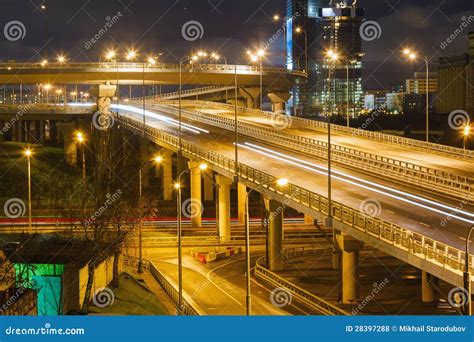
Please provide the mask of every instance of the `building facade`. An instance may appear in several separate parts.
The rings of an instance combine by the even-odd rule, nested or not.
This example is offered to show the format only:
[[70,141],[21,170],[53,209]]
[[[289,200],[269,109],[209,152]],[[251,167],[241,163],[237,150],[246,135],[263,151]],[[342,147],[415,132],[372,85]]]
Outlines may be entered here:
[[[287,68],[293,70],[307,70],[309,80],[295,87],[290,104],[296,115],[309,116],[324,114],[330,111],[334,114],[346,115],[348,109],[351,116],[355,117],[358,110],[362,109],[364,102],[362,87],[362,47],[360,29],[364,16],[364,10],[358,7],[350,1],[298,0],[288,0],[287,9]],[[341,58],[338,63],[334,65],[327,59],[327,50],[337,51]],[[335,67],[331,84],[329,84],[329,69]]]
[[429,94],[437,92],[437,72],[430,72],[428,76],[428,81],[427,83],[426,72],[416,72],[413,78],[406,80],[406,92],[409,94],[426,94],[427,90]]

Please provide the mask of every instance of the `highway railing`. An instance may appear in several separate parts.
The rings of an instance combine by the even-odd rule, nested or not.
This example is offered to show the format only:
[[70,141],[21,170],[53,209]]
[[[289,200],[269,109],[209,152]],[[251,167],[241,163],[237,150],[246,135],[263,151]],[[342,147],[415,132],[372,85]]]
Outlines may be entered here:
[[[239,163],[238,174],[240,178],[252,184],[256,187],[278,196],[282,196],[290,202],[308,208],[316,213],[328,216],[330,207],[333,220],[343,224],[353,230],[379,240],[402,252],[404,252],[435,264],[447,272],[452,272],[461,276],[464,269],[464,262],[465,252],[424,235],[378,218],[367,215],[358,210],[332,200],[329,207],[328,198],[293,184],[290,184],[283,189],[277,189],[275,184],[278,178],[243,164]],[[231,173],[235,172],[235,164],[234,160],[183,139],[181,147],[184,153],[189,157],[204,161],[213,166]],[[126,127],[132,130],[143,133],[150,139],[160,144],[164,144],[174,149],[179,149],[179,140],[177,136],[143,124],[141,121],[119,115],[116,118]],[[472,273],[474,270],[472,255],[469,255]]]
[[[474,160],[474,151],[428,142],[402,137],[383,133],[370,131],[358,128],[352,128],[340,125],[332,124],[331,128],[335,133],[368,139],[374,141],[392,144],[404,147],[416,148],[428,152],[440,154],[452,158],[456,158],[466,160]],[[291,123],[294,127],[311,128],[321,131],[327,131],[327,123],[315,120],[306,119],[292,116]],[[258,115],[267,118],[272,118],[277,121],[279,116],[284,116],[284,114],[275,113],[242,107],[238,107],[238,111],[251,113],[253,115]],[[231,105],[221,103],[205,101],[192,101],[193,104],[200,103],[204,106],[219,106],[233,111],[235,107]]]
[[[143,260],[142,263],[144,270],[149,272],[160,285],[165,292],[178,308],[179,302],[179,294],[176,286],[169,281],[164,274],[160,272],[158,268],[149,260]],[[182,314],[190,316],[199,315],[198,310],[190,302],[190,301],[185,298],[183,300],[184,307],[182,309]],[[124,266],[127,266],[133,269],[137,269],[138,265],[138,259],[127,256],[126,255],[123,259]]]
[[[181,98],[182,97],[189,97],[218,92],[229,90],[235,88],[231,86],[221,87],[223,86],[209,86],[207,87],[203,87],[192,89],[185,90],[181,92]],[[167,93],[159,95],[149,96],[142,98],[135,98],[130,102],[135,103],[139,103],[143,101],[144,98],[146,101],[169,101],[170,99],[174,99],[179,98],[180,92],[178,91],[176,92]]]
[[289,292],[292,296],[308,306],[325,315],[338,316],[349,315],[347,312],[306,290],[276,274],[265,267],[265,259],[264,257],[257,260],[255,268],[255,276],[260,279],[266,281],[274,286],[283,288]]
[[[375,173],[397,182],[401,181],[420,186],[430,191],[436,190],[441,193],[465,200],[472,201],[474,190],[474,178],[462,176],[446,171],[399,160],[338,145],[331,144],[332,157],[335,163],[366,173]],[[245,122],[239,122],[239,133],[285,148],[290,148],[322,158],[327,158],[327,152],[328,146],[327,142],[316,140]],[[213,114],[202,111],[193,112],[186,110],[181,111],[186,118],[233,131],[235,127],[234,119],[223,117],[217,114]],[[167,113],[177,116],[179,111],[175,106],[155,104],[148,107],[167,112]]]

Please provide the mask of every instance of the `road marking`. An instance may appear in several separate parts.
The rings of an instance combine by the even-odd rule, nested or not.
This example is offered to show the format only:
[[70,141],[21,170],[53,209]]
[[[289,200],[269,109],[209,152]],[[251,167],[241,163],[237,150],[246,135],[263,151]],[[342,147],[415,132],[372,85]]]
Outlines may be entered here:
[[426,227],[431,228],[431,225],[427,224],[423,222],[417,222],[420,224]]

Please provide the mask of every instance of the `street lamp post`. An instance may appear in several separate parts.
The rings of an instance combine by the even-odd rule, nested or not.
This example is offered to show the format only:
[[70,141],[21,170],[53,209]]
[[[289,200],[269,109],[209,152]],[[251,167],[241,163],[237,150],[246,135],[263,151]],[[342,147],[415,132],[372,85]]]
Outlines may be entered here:
[[468,297],[465,304],[464,311],[465,315],[467,315],[471,316],[472,314],[471,297],[472,299],[471,275],[470,273],[469,250],[469,245],[471,241],[470,240],[473,230],[474,232],[474,227],[473,225],[470,229],[466,239],[465,252],[465,270],[463,276],[464,283],[464,287],[468,296]]
[[304,34],[305,44],[305,72],[308,72],[308,37],[306,31],[301,28],[302,27],[298,27],[295,29],[296,33],[300,34]]
[[82,147],[82,179],[83,187],[82,208],[82,215],[85,216],[85,215],[86,199],[85,201],[87,191],[86,174],[86,164],[85,147],[84,149],[85,143],[85,138],[84,134],[80,131],[76,132],[76,137],[77,145]]
[[259,49],[254,55],[251,51],[247,51],[247,53],[250,57],[251,62],[259,62],[260,76],[260,110],[264,109],[263,108],[263,64],[262,60],[265,55],[265,50],[261,49]]
[[[151,161],[147,161],[141,164],[141,165],[139,169],[139,208],[141,208],[142,202],[143,191],[142,178],[142,171],[145,166],[150,162],[154,162],[156,164],[160,164],[163,160],[161,156],[155,156]],[[139,229],[139,254],[138,269],[138,273],[143,273],[143,250],[142,227],[142,214],[140,211],[139,216],[140,214]]]
[[339,55],[331,50],[327,52],[327,56],[329,59],[331,64],[328,71],[328,102],[329,110],[327,114],[327,118],[328,134],[327,138],[328,142],[328,148],[327,152],[328,158],[328,188],[327,192],[328,196],[328,214],[326,226],[332,227],[333,237],[333,267],[339,266],[338,252],[336,248],[336,231],[332,223],[332,174],[331,151],[331,122],[332,110],[331,91],[333,74],[335,71],[335,63],[339,60]]
[[29,147],[24,151],[24,155],[25,155],[27,159],[27,163],[28,183],[28,224],[29,222],[28,228],[29,226],[28,232],[32,234],[32,199],[31,178],[31,159],[32,151]]
[[[426,136],[425,138],[426,142],[429,142],[429,89],[429,59],[426,55],[421,58],[424,60],[426,69],[426,122]],[[417,54],[413,52],[409,49],[404,49],[403,54],[408,57],[408,59],[412,60],[416,60],[418,58]]]
[[[179,315],[183,314],[184,307],[183,294],[183,287],[182,264],[182,182],[182,177],[186,174],[192,171],[195,168],[189,168],[182,171],[178,176],[177,182],[174,185],[174,187],[177,191],[177,224],[178,246],[178,311]],[[206,171],[209,165],[202,163],[197,167],[202,171]]]
[[[258,190],[252,189],[247,192],[245,200],[245,234],[246,256],[246,315],[249,316],[251,315],[251,269],[250,246],[250,226],[249,203],[249,198],[251,194]],[[285,178],[279,178],[273,182],[279,187],[284,187],[288,184],[288,180]],[[268,266],[268,244],[267,247],[267,258],[266,262]],[[267,186],[272,183],[267,183],[262,186]]]

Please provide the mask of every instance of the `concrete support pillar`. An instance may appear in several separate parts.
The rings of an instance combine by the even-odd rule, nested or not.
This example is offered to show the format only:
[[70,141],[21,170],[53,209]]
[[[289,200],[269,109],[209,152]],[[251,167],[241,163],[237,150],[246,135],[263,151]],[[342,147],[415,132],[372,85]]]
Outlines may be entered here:
[[359,296],[359,276],[360,272],[359,267],[359,251],[363,248],[363,244],[359,241],[348,235],[340,234],[337,237],[338,243],[342,251],[342,270],[341,274],[342,278],[342,304],[352,304],[357,303]]
[[24,136],[24,142],[31,143],[33,142],[31,128],[30,124],[32,123],[28,120],[24,120],[23,122]]
[[257,88],[241,88],[239,89],[240,93],[244,98],[247,102],[247,108],[251,108],[254,109],[259,108],[260,104],[259,103],[260,89],[259,87]]
[[431,274],[424,271],[422,271],[421,288],[422,286],[422,302],[427,303],[429,303],[437,301],[438,299],[436,295],[436,291],[435,286],[437,282],[437,278],[432,275]]
[[146,140],[142,139],[140,143],[140,155],[141,165],[143,166],[141,170],[142,178],[142,187],[145,188],[149,186],[149,178],[151,167],[151,162],[150,164],[151,157],[149,149],[149,142]]
[[163,200],[168,201],[173,200],[173,152],[169,150],[165,150],[162,154],[163,159],[162,164],[162,174]]
[[214,184],[211,178],[214,175],[212,175],[208,177],[207,176],[203,177],[204,182],[204,201],[213,201],[214,199]]
[[240,225],[244,225],[245,223],[245,208],[246,204],[247,188],[244,184],[240,183],[239,182],[237,186],[237,190],[238,214],[238,224]]
[[69,165],[73,166],[77,166],[77,143],[74,136],[75,126],[75,122],[70,122],[66,123],[62,122],[58,124],[58,131],[62,137],[64,142],[64,152],[66,156],[66,161]]
[[267,200],[269,212],[269,249],[268,253],[269,259],[268,263],[270,271],[280,271],[284,269],[283,241],[284,232],[283,228],[284,216],[284,204],[270,199]]
[[286,105],[287,102],[290,98],[290,93],[287,91],[283,91],[281,92],[273,92],[268,94],[268,97],[272,103],[274,112],[283,114],[285,113]]
[[199,167],[200,163],[196,162],[189,162],[190,174],[191,198],[190,212],[191,216],[192,227],[197,228],[202,227],[202,220],[203,206],[201,194],[202,194],[201,177],[201,170]]
[[218,207],[219,229],[219,234],[221,241],[225,242],[230,240],[231,235],[230,222],[231,215],[230,194],[230,185],[232,184],[232,180],[220,175],[216,175],[216,182],[218,186]]
[[35,121],[31,121],[32,125],[33,123],[34,131],[34,142],[36,143],[40,143],[41,141],[41,122],[37,120]]
[[39,121],[39,128],[40,142],[43,143],[46,141],[46,132],[45,128],[46,122],[44,120],[40,120],[42,121]]
[[49,123],[49,141],[53,143],[57,143],[58,141],[58,134],[57,125],[57,121],[50,120]]
[[18,141],[21,142],[25,142],[25,127],[24,125],[25,121],[21,120],[19,121],[18,122]]
[[19,138],[18,137],[19,124],[18,121],[16,122],[14,122],[12,126],[12,141],[18,141]]

